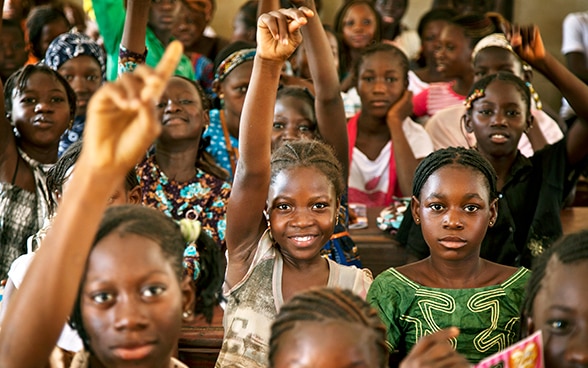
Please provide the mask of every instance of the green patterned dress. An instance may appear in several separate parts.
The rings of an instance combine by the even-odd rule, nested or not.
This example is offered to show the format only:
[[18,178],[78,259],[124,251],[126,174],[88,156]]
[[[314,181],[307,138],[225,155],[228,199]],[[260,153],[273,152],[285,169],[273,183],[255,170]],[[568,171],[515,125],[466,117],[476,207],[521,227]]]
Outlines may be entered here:
[[452,346],[473,364],[488,356],[501,350],[517,341],[520,325],[520,308],[523,298],[525,286],[530,275],[530,271],[522,267],[503,283],[491,286],[468,289],[441,289],[422,286],[407,278],[393,268],[386,270],[375,279],[367,295],[368,302],[377,309],[387,329],[387,341],[391,351],[406,354],[421,337],[451,326],[460,327],[460,335],[451,341]]

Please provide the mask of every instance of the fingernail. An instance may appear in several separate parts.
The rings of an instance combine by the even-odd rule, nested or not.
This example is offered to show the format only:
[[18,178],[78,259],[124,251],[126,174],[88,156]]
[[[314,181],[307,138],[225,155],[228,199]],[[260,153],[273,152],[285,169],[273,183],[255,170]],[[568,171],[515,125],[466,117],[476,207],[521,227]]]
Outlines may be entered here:
[[286,38],[285,37],[282,41],[283,45],[287,45],[289,44],[289,40]]

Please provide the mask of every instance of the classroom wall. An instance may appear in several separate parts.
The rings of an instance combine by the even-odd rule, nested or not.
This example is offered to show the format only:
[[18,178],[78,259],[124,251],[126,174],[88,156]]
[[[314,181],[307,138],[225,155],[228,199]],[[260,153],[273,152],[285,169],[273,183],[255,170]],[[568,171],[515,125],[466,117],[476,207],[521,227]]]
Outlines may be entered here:
[[[588,10],[588,0],[573,0],[557,1],[515,0],[514,17],[515,22],[525,24],[533,22],[540,25],[546,48],[562,61],[564,57],[560,54],[561,38],[561,25],[566,13]],[[217,11],[213,20],[212,25],[217,32],[226,37],[230,37],[232,30],[232,18],[244,0],[217,0]],[[544,103],[558,111],[561,97],[556,89],[544,78],[536,73],[534,84]],[[405,21],[411,28],[415,28],[421,15],[430,8],[432,0],[410,0],[409,10],[405,16]],[[322,18],[324,23],[331,24],[338,8],[343,0],[323,0]]]

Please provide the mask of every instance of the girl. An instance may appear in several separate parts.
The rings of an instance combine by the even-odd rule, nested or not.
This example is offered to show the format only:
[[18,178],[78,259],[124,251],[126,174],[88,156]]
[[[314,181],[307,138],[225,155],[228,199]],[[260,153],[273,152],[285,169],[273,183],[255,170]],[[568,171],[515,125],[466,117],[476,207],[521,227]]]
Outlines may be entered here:
[[239,156],[239,133],[240,119],[243,108],[244,100],[251,78],[253,59],[255,55],[255,45],[240,41],[232,43],[220,52],[214,64],[215,75],[213,84],[213,88],[220,101],[220,109],[211,109],[209,114],[210,125],[204,135],[212,141],[207,150],[214,158],[218,165],[229,172],[230,181],[232,181]]
[[375,310],[361,298],[347,290],[331,288],[317,288],[300,293],[283,306],[272,325],[271,330],[269,361],[270,367],[277,368],[308,366],[325,368],[332,367],[358,367],[381,368],[388,367],[388,352],[386,344],[386,330]]
[[[214,239],[223,251],[225,248],[225,210],[230,191],[230,184],[225,181],[227,177],[226,172],[216,165],[213,158],[205,150],[208,143],[203,136],[208,124],[209,101],[199,84],[182,77],[174,76],[169,81],[160,100],[156,106],[163,130],[153,147],[137,167],[137,173],[139,177],[143,195],[143,204],[157,209],[176,220],[198,216],[206,233]],[[125,51],[140,55],[145,49],[144,42],[145,28],[138,28],[130,25],[124,28],[120,70],[135,68],[124,58]],[[138,4],[129,1],[130,10]]]
[[45,65],[26,65],[8,79],[0,112],[0,190],[2,197],[0,204],[0,279],[5,279],[10,263],[26,251],[26,239],[40,229],[48,213],[48,202],[51,195],[46,189],[45,178],[47,170],[57,159],[59,139],[75,117],[76,99],[75,93],[63,77]]
[[70,84],[77,96],[76,113],[73,125],[61,137],[59,148],[60,157],[70,145],[80,139],[83,132],[86,115],[86,110],[89,100],[106,78],[106,61],[103,49],[93,40],[82,33],[74,32],[61,34],[51,42],[45,54],[44,63],[61,74]]
[[432,84],[413,98],[413,113],[418,118],[426,119],[431,116],[437,111],[448,106],[459,104],[464,100],[473,82],[474,75],[471,61],[473,48],[478,41],[485,36],[494,33],[498,28],[499,19],[479,14],[474,13],[465,15],[459,15],[452,19],[450,24],[446,25],[440,33],[440,46],[435,54],[437,69],[444,78],[451,79],[453,82],[441,82]]
[[588,362],[588,305],[584,302],[588,296],[585,281],[588,276],[588,231],[582,231],[565,237],[548,249],[538,258],[529,281],[522,310],[523,327],[522,332],[523,337],[528,336],[538,330],[542,330],[544,349],[544,363],[546,368],[551,368],[573,366],[585,366]]
[[10,75],[25,65],[28,55],[24,32],[19,23],[9,19],[2,19],[3,27],[3,31],[0,35],[0,51],[3,55],[3,57],[0,61],[0,79],[5,83]]
[[341,266],[321,256],[320,251],[333,233],[343,184],[339,164],[329,148],[320,142],[307,140],[285,143],[270,156],[271,138],[271,124],[274,114],[273,108],[282,65],[301,41],[299,29],[313,13],[307,8],[282,10],[262,15],[258,23],[258,45],[250,89],[247,94],[240,136],[243,145],[232,192],[227,211],[227,230],[228,266],[224,287],[227,298],[224,321],[225,336],[216,366],[266,367],[269,342],[269,327],[283,303],[299,292],[315,286],[335,286],[351,289],[362,296],[371,282],[370,276],[357,268]]
[[124,175],[138,160],[161,130],[152,103],[158,98],[182,53],[181,46],[175,42],[156,71],[142,70],[123,76],[120,81],[105,86],[95,94],[89,107],[84,147],[68,190],[64,194],[60,210],[39,251],[16,297],[8,308],[4,325],[0,333],[0,366],[43,366],[55,342],[64,321],[78,298],[76,326],[84,328],[86,338],[81,334],[89,350],[80,366],[108,366],[133,365],[147,367],[173,366],[171,357],[176,346],[183,318],[190,319],[194,297],[189,276],[182,276],[182,254],[185,244],[177,225],[153,210],[137,207],[119,207],[111,209],[100,224],[109,197]]
[[388,330],[388,342],[396,355],[402,358],[421,337],[447,327],[458,326],[462,332],[451,341],[453,347],[473,363],[504,348],[514,342],[520,328],[519,309],[525,284],[529,276],[529,271],[522,267],[517,269],[490,262],[480,258],[480,247],[487,229],[496,223],[498,194],[496,184],[496,174],[488,162],[478,152],[459,147],[436,151],[421,162],[415,173],[411,211],[416,223],[420,226],[431,254],[428,258],[396,269],[391,268],[377,277],[370,288],[367,299],[378,311]]
[[[502,195],[499,205],[500,218],[484,240],[481,253],[482,257],[502,264],[530,266],[532,259],[562,234],[560,211],[567,196],[574,185],[582,169],[587,163],[588,147],[585,143],[588,138],[588,125],[585,119],[581,119],[571,127],[563,139],[554,144],[536,152],[531,158],[527,159],[520,154],[517,148],[521,135],[532,125],[533,119],[530,113],[530,91],[523,81],[510,73],[499,73],[482,79],[475,84],[467,101],[464,125],[467,132],[474,134],[477,142],[477,150],[491,163],[498,175],[498,187]],[[588,95],[588,87],[571,73],[549,53],[544,49],[541,37],[536,27],[524,28],[514,27],[509,34],[511,45],[521,58],[543,74],[572,102],[578,107],[579,116],[588,118],[588,109],[582,96]],[[409,216],[405,216],[397,237],[401,243],[406,244],[409,252],[420,258],[425,257],[428,252],[420,231]]]
[[256,30],[257,20],[258,0],[248,0],[240,7],[233,20],[233,28],[231,42],[239,41],[243,41],[252,43],[256,43]]
[[[524,80],[527,85],[532,88],[530,81],[531,73],[524,69],[529,69],[528,65],[523,63],[513,50],[503,34],[495,33],[484,38],[477,43],[474,49],[473,54],[474,83],[486,76],[499,72],[509,72]],[[467,110],[461,104],[441,109],[429,119],[425,127],[431,138],[436,149],[454,146],[474,147],[476,143],[474,135],[465,131],[462,118]],[[557,123],[541,109],[541,102],[536,92],[533,96],[531,112],[534,118],[534,125],[527,130],[521,137],[518,147],[522,154],[527,157],[532,156],[534,152],[544,147],[547,143],[552,144],[563,138],[563,134]]]
[[385,44],[377,44],[365,50],[356,65],[355,76],[362,105],[362,110],[349,120],[347,127],[349,142],[349,159],[351,164],[349,182],[349,203],[363,203],[369,206],[386,206],[391,204],[394,196],[401,197],[409,193],[414,171],[419,160],[433,150],[430,139],[422,127],[410,119],[410,94],[407,90],[408,60],[402,51],[394,46]]
[[341,41],[339,49],[339,76],[341,81],[341,90],[346,92],[354,86],[353,73],[353,67],[361,52],[364,48],[373,43],[380,42],[381,38],[381,19],[379,14],[375,8],[372,1],[364,0],[354,0],[344,3],[338,11],[335,17],[335,31]]
[[64,13],[56,5],[41,5],[33,8],[30,13],[27,19],[26,24],[30,53],[28,64],[33,64],[43,59],[47,49],[52,41],[58,36],[69,31],[71,27]]
[[396,46],[404,52],[411,61],[416,59],[420,46],[420,39],[418,34],[413,30],[408,29],[406,25],[401,22],[409,6],[409,0],[375,0],[374,5],[381,17],[382,37],[381,41]]
[[409,89],[415,96],[428,87],[430,83],[437,82],[447,82],[452,80],[443,76],[437,69],[437,64],[435,56],[435,52],[439,47],[440,39],[440,34],[443,29],[456,14],[450,9],[432,9],[423,15],[420,20],[417,29],[421,44],[420,52],[418,58],[413,62],[411,70],[409,73]]

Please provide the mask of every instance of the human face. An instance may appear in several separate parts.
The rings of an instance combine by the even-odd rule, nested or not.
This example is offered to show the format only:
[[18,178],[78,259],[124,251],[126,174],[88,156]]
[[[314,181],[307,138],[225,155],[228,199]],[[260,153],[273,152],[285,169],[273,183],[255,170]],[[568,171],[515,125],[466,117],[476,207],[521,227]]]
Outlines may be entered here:
[[28,56],[22,31],[14,27],[3,27],[2,32],[0,35],[0,51],[3,56],[0,63],[0,76],[4,81],[13,73],[23,66],[27,60]]
[[455,25],[450,24],[444,27],[440,35],[440,46],[435,54],[437,69],[444,77],[453,78],[463,75],[465,71],[471,70],[471,56],[472,50],[470,46],[470,41],[465,35],[462,29]]
[[440,48],[440,35],[442,30],[448,23],[442,20],[434,20],[427,23],[423,29],[423,33],[421,39],[421,47],[423,55],[426,60],[434,59],[435,52]]
[[235,17],[233,23],[233,31],[232,35],[231,42],[240,41],[255,42],[256,29],[248,26],[244,18],[244,16],[240,11]]
[[343,23],[342,31],[343,35],[343,41],[352,49],[362,49],[369,45],[374,39],[376,31],[376,16],[368,5],[364,4],[357,4],[349,7],[342,21]]
[[503,48],[497,47],[488,47],[479,51],[474,61],[474,83],[488,75],[495,74],[499,72],[507,72],[515,75],[521,78],[523,77],[521,61],[515,56],[515,54]]
[[542,330],[543,335],[545,367],[550,368],[579,367],[588,367],[588,305],[585,301],[588,297],[588,285],[585,281],[588,276],[588,261],[584,260],[566,264],[561,263],[558,259],[552,258],[549,262],[539,290],[533,303],[533,315],[529,322],[532,330]]
[[178,77],[172,77],[169,81],[157,107],[158,115],[163,126],[163,130],[160,139],[163,142],[171,141],[176,142],[182,139],[199,139],[205,126],[208,122],[208,114],[203,110],[200,96],[196,88],[188,81]]
[[173,28],[173,34],[183,45],[185,49],[189,48],[201,39],[204,30],[206,26],[205,16],[203,12],[193,10],[182,3],[181,6],[181,10],[177,16],[177,20]]
[[382,23],[389,24],[394,24],[400,22],[406,11],[406,0],[376,0],[375,7],[380,14],[382,18]]
[[528,107],[517,87],[509,82],[499,80],[495,80],[488,85],[484,92],[485,96],[474,101],[471,109],[465,116],[465,126],[467,131],[475,135],[479,151],[488,156],[497,157],[511,156],[516,153],[517,148],[521,135],[531,122],[532,117],[527,115]]
[[335,35],[331,32],[327,31],[326,33],[330,48],[331,48],[332,53],[334,61],[335,69],[339,71],[339,48],[338,41]]
[[85,116],[87,105],[90,99],[100,86],[102,82],[102,76],[100,66],[98,62],[94,57],[87,55],[83,55],[70,59],[61,65],[58,71],[68,82],[76,94],[76,116]]
[[298,322],[295,327],[284,333],[279,339],[278,349],[275,355],[273,368],[308,368],[312,367],[331,368],[380,368],[376,343],[372,334],[367,327],[352,323],[342,323],[338,321],[326,322],[309,321],[307,322]]
[[23,144],[28,144],[38,147],[56,147],[62,134],[67,128],[71,119],[70,112],[70,107],[64,86],[53,76],[42,72],[34,72],[27,81],[25,88],[21,91],[14,89],[12,97],[13,104],[11,114],[12,121],[21,135]]
[[407,87],[407,81],[400,61],[398,57],[390,52],[377,52],[364,57],[358,71],[357,89],[361,100],[362,108],[362,112],[380,118],[385,117],[390,107],[397,102]]
[[291,262],[314,260],[320,256],[320,250],[329,239],[333,232],[335,226],[338,203],[333,184],[322,172],[312,167],[295,167],[278,173],[271,184],[268,195],[269,220],[273,237],[278,244],[285,259]]
[[206,24],[207,24],[211,21],[213,13],[213,5],[211,1],[209,0],[186,0],[185,2],[187,6],[188,6],[196,11],[198,11],[204,13],[205,17]]
[[414,197],[411,203],[411,208],[414,218],[420,220],[423,236],[430,249],[432,259],[458,260],[478,258],[481,244],[490,222],[495,223],[497,214],[496,201],[491,201],[487,182],[483,174],[471,168],[456,164],[442,167],[429,176],[422,188],[418,199]]
[[148,25],[153,28],[157,32],[171,32],[175,22],[176,22],[178,13],[180,9],[180,2],[177,0],[151,0],[151,5],[149,14]]
[[42,29],[40,39],[39,38],[40,46],[40,51],[42,55],[45,55],[46,51],[53,40],[58,36],[69,31],[69,26],[64,21],[60,19],[46,24]]
[[4,2],[2,15],[4,19],[9,19],[19,21],[25,16],[25,12],[24,8],[23,0],[5,0]]
[[232,70],[220,84],[219,94],[221,95],[224,102],[224,107],[225,115],[227,118],[228,128],[232,136],[238,137],[239,127],[238,125],[243,107],[244,99],[250,82],[253,66],[253,61],[246,61]]
[[188,278],[180,282],[177,274],[157,243],[149,238],[134,234],[121,234],[114,232],[102,239],[91,252],[81,294],[81,311],[84,327],[88,335],[93,354],[105,367],[163,367],[169,365],[169,360],[177,344],[182,324],[182,312],[186,310],[190,288]]
[[316,136],[316,131],[317,127],[315,122],[314,111],[314,107],[309,105],[308,101],[291,96],[284,96],[276,101],[274,112],[274,122],[272,128],[272,152],[276,149],[284,142],[302,139],[314,139]]

